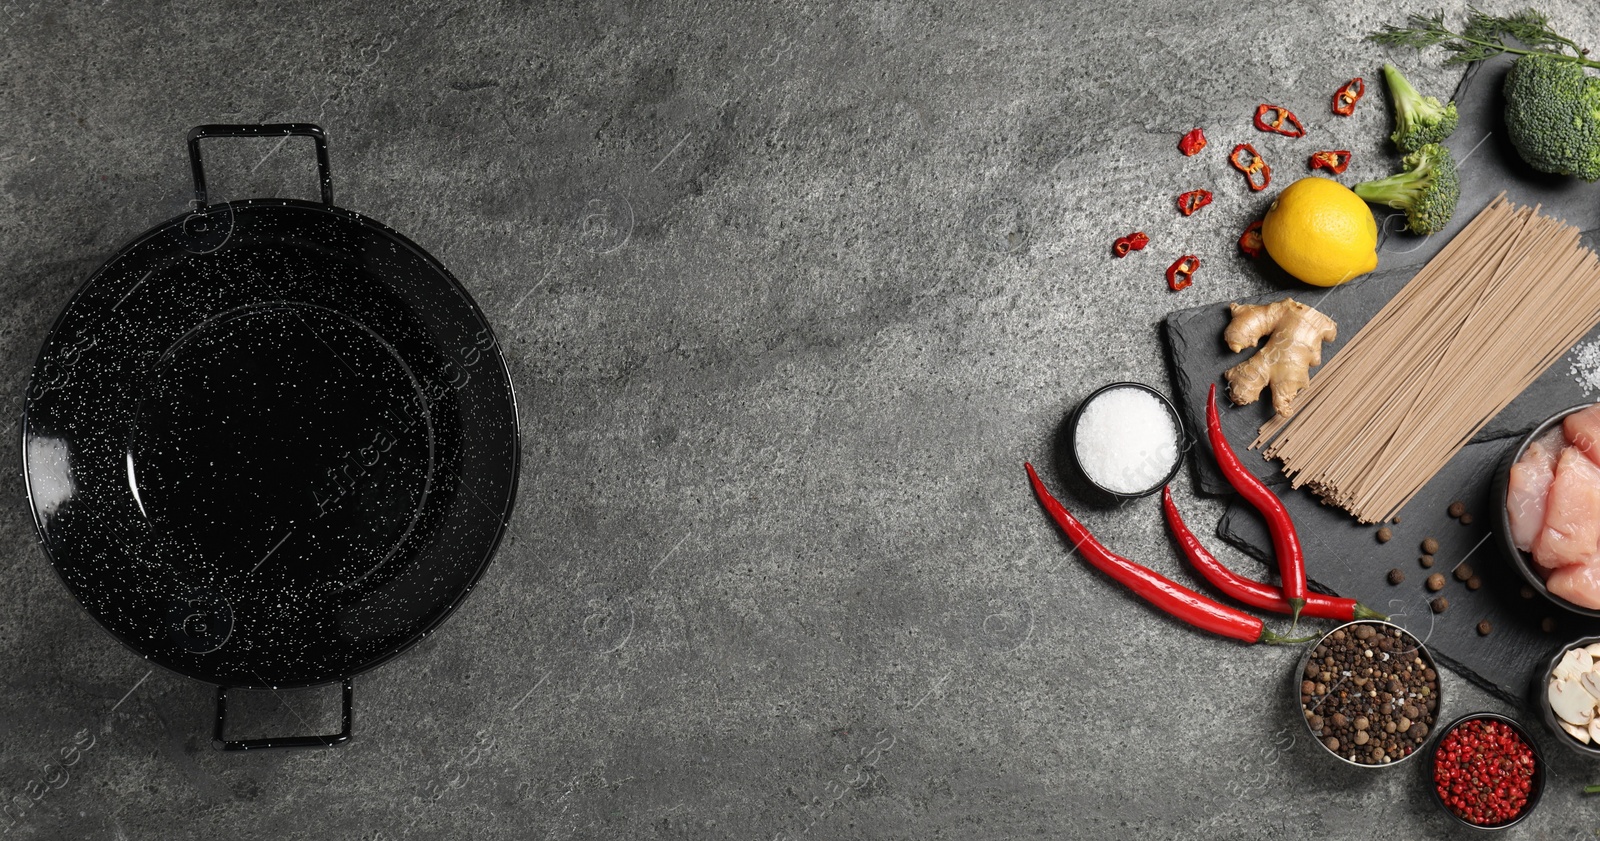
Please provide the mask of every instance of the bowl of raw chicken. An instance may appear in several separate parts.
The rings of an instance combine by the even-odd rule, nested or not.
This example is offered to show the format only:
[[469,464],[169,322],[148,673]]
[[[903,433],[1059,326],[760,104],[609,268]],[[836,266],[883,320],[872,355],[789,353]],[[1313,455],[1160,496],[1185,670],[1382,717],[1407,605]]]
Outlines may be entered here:
[[1495,500],[1505,500],[1496,520],[1497,537],[1508,557],[1533,589],[1557,605],[1578,614],[1600,618],[1600,402],[1568,408],[1540,424],[1507,453],[1496,475]]

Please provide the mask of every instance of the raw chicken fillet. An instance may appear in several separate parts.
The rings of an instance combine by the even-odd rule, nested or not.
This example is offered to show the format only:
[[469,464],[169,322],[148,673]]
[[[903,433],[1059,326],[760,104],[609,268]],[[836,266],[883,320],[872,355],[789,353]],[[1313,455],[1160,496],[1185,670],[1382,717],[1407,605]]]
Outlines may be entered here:
[[1549,590],[1552,594],[1578,605],[1593,608],[1600,608],[1600,564],[1592,564],[1565,566],[1551,573],[1546,583]]
[[1507,504],[1511,536],[1517,548],[1523,551],[1531,551],[1532,545],[1544,523],[1547,497],[1554,474],[1555,463],[1562,443],[1558,432],[1554,446],[1544,437],[1532,443],[1511,469],[1507,493]]
[[1589,563],[1600,550],[1600,468],[1574,446],[1561,451],[1549,489],[1543,527],[1534,540],[1532,551],[1535,561],[1541,568],[1548,569]]
[[1580,606],[1600,610],[1600,403],[1566,417],[1560,427],[1532,442],[1511,469],[1507,489],[1506,505],[1512,541],[1519,549],[1529,552],[1552,594]]

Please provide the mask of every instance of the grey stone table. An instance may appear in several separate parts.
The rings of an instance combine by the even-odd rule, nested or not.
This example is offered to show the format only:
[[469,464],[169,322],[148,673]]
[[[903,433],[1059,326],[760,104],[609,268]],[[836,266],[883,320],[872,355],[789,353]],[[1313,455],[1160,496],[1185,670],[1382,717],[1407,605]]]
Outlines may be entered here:
[[[1260,101],[1289,105],[1369,178],[1394,166],[1379,93],[1342,122],[1326,114],[1332,90],[1394,58],[1423,90],[1450,91],[1461,76],[1437,56],[1384,51],[1358,36],[1403,15],[1386,3],[1124,3],[384,3],[0,2],[0,397],[12,436],[33,357],[54,315],[93,269],[135,234],[182,211],[190,193],[182,135],[194,123],[314,121],[329,131],[338,203],[392,225],[441,258],[480,302],[507,352],[522,411],[523,492],[500,554],[456,617],[404,656],[356,678],[356,738],[337,750],[232,754],[210,748],[211,687],[149,665],[101,631],[70,597],[38,551],[18,470],[0,477],[0,798],[0,834],[17,839],[359,838],[616,839],[1419,838],[1454,832],[1430,802],[1418,767],[1362,774],[1335,766],[1306,741],[1285,698],[1295,650],[1255,650],[1202,636],[1150,610],[1069,554],[1028,494],[1020,463],[1031,458],[1055,485],[1058,425],[1083,395],[1114,378],[1167,384],[1156,324],[1169,310],[1269,291],[1274,282],[1233,253],[1233,238],[1263,203],[1222,160]],[[308,156],[299,145],[237,140],[211,153],[214,196],[313,195]],[[1546,742],[1552,777],[1544,806],[1509,838],[1592,838],[1600,811],[1578,793],[1600,771]],[[1104,510],[1062,490],[1109,545],[1180,576],[1153,499]],[[337,692],[244,693],[241,714],[263,733],[331,723]],[[1580,0],[1545,0],[1561,31],[1595,42],[1594,9]],[[1512,708],[1447,673],[1445,714]],[[1161,270],[1186,251],[1209,257],[1190,291],[1168,294]],[[1177,483],[1180,504],[1208,532],[1223,503],[1194,497],[1187,472]],[[1173,212],[1175,194],[1205,185],[1218,201],[1191,219]],[[1138,228],[1154,239],[1148,252],[1113,262],[1110,240]],[[1175,141],[1196,124],[1207,127],[1215,154],[1181,158]]]

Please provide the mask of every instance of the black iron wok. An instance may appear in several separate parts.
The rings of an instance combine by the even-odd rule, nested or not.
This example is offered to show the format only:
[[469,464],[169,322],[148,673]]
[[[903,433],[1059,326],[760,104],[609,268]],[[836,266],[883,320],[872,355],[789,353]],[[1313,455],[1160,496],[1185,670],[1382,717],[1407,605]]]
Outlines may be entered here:
[[[159,225],[126,245],[83,284],[58,318],[34,365],[22,427],[23,473],[43,550],[72,595],[106,630],[142,656],[179,673],[217,685],[216,741],[226,749],[337,744],[350,737],[351,677],[393,657],[424,637],[458,607],[484,571],[505,529],[517,488],[519,453],[515,396],[494,334],[469,295],[439,262],[395,230],[333,204],[325,134],[314,125],[198,126],[188,137],[196,194],[193,211]],[[209,204],[199,144],[205,137],[308,135],[315,143],[323,201],[259,199]],[[228,689],[301,687],[343,682],[343,725],[341,734],[237,741],[224,738]]]

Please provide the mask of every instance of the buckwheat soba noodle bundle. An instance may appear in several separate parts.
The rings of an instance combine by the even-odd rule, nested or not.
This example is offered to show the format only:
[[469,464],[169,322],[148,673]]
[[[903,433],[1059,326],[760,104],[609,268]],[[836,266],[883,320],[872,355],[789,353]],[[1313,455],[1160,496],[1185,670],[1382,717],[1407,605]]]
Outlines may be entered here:
[[1580,244],[1579,231],[1532,208],[1512,206],[1502,194],[1492,201],[1311,379],[1309,387],[1297,396],[1290,417],[1277,416],[1263,425],[1252,447],[1267,445],[1265,455],[1280,459],[1293,487],[1306,487],[1366,523],[1390,519],[1492,418],[1600,321],[1600,258]]

